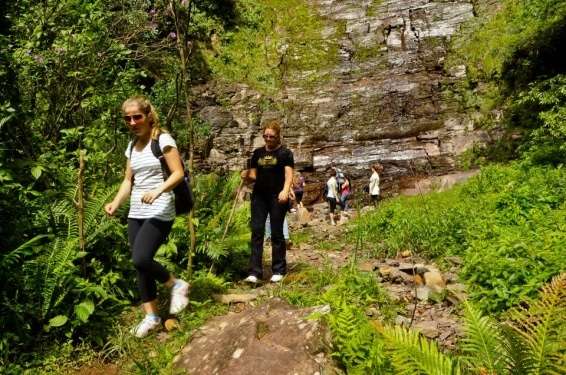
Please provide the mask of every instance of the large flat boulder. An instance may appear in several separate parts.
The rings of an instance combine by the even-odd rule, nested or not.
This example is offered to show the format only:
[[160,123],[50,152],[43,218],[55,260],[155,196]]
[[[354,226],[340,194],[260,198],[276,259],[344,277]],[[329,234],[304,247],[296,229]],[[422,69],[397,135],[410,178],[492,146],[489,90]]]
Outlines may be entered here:
[[232,375],[257,374],[283,375],[290,374],[336,374],[329,350],[330,336],[324,325],[318,319],[307,319],[317,308],[298,309],[279,299],[272,299],[263,305],[240,312],[214,318],[197,331],[190,342],[174,360],[175,373],[200,374],[228,374]]

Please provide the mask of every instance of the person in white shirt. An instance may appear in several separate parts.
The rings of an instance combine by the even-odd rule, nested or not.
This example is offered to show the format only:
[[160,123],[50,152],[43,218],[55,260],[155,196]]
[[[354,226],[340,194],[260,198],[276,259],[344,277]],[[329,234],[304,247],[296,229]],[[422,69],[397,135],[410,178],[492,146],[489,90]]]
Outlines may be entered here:
[[[184,177],[182,162],[174,140],[171,135],[160,129],[158,116],[153,106],[148,99],[142,96],[136,96],[126,100],[122,106],[124,121],[134,136],[125,152],[127,160],[124,179],[114,199],[105,205],[104,210],[109,216],[113,216],[121,205],[130,197],[130,208],[128,216],[128,234],[134,266],[137,272],[138,286],[146,315],[142,321],[132,329],[131,333],[138,337],[143,337],[161,325],[161,319],[158,315],[156,280],[171,288],[171,297],[170,314],[177,314],[188,305],[188,282],[175,278],[167,269],[153,259],[160,245],[164,243],[171,229],[175,215],[175,202],[173,188],[181,182]],[[165,181],[160,161],[153,153],[151,147],[152,142],[158,142],[168,167],[171,173]]]
[[336,178],[336,170],[331,168],[329,173],[330,177],[326,183],[326,199],[329,205],[330,217],[330,221],[331,225],[336,225],[334,216],[337,203],[339,198],[338,189],[338,184]]
[[370,178],[369,188],[369,192],[372,204],[377,204],[380,198],[380,189],[379,185],[380,181],[379,172],[383,171],[383,166],[378,163],[371,166],[372,174]]

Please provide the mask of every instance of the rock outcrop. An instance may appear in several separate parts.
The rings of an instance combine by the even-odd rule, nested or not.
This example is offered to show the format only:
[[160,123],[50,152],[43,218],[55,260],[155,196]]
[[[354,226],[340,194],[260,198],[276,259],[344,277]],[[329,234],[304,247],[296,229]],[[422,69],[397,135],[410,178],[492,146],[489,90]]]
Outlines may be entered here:
[[336,373],[328,348],[330,338],[327,335],[327,331],[318,320],[306,318],[316,311],[323,314],[327,312],[328,305],[320,308],[298,309],[279,299],[271,299],[265,304],[255,308],[251,308],[239,313],[214,318],[199,329],[191,341],[174,360],[175,373],[202,374],[228,374],[232,375],[245,374],[271,374],[275,375],[300,374],[332,374]]
[[[385,165],[384,178],[386,189],[400,189],[402,177],[443,174],[454,170],[457,156],[477,142],[485,141],[486,135],[474,129],[473,120],[461,111],[458,101],[446,93],[466,76],[465,66],[446,68],[445,61],[450,40],[463,23],[474,16],[472,1],[424,0],[309,0],[325,22],[324,38],[335,38],[339,48],[335,64],[325,72],[296,72],[288,77],[286,86],[276,97],[268,98],[244,86],[209,84],[196,88],[195,93],[199,100],[198,116],[212,125],[212,132],[201,161],[212,168],[242,169],[248,152],[262,143],[259,131],[261,123],[270,118],[283,119],[286,144],[294,151],[297,167],[308,171],[307,182],[320,181],[326,169],[334,162],[355,179],[369,177],[368,165],[377,161]],[[303,84],[313,73],[327,78]]]

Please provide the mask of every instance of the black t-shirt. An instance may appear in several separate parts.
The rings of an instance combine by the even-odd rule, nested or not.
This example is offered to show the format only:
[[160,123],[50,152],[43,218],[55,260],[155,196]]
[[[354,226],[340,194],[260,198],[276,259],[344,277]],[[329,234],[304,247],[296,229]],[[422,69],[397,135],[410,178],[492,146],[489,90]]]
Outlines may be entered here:
[[255,168],[257,172],[254,188],[254,193],[265,194],[277,194],[284,189],[285,177],[285,165],[294,168],[294,160],[292,152],[284,146],[282,146],[274,150],[268,152],[265,147],[255,149],[251,158],[251,168]]

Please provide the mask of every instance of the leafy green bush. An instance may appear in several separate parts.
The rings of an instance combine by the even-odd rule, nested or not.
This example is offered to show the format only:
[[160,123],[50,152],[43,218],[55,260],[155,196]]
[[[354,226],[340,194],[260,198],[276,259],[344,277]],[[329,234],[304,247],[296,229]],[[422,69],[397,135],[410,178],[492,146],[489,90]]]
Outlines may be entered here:
[[0,343],[2,350],[1,362],[12,362],[15,355],[20,360],[34,359],[30,349],[46,349],[58,342],[81,342],[102,346],[106,335],[110,330],[112,320],[128,302],[130,283],[126,282],[127,275],[134,275],[129,269],[129,257],[124,238],[125,229],[118,221],[109,219],[102,210],[103,205],[115,191],[114,187],[100,191],[86,203],[85,216],[85,247],[83,252],[79,244],[77,213],[70,194],[69,199],[57,202],[48,210],[53,227],[53,234],[38,236],[15,249],[0,256],[0,280],[3,286],[0,296],[3,302],[0,311],[0,328],[4,334]]
[[447,255],[463,256],[464,264],[461,275],[469,285],[472,299],[478,302],[482,309],[491,312],[500,312],[516,304],[525,297],[532,297],[541,285],[566,267],[563,255],[566,245],[566,172],[561,168],[545,168],[515,163],[508,166],[490,166],[483,169],[480,174],[466,183],[444,193],[434,193],[424,196],[397,198],[382,204],[377,211],[359,219],[354,223],[365,232],[368,244],[375,252],[392,254],[402,250],[409,249],[426,257],[437,258]]
[[564,145],[566,139],[565,118],[566,109],[564,67],[565,51],[559,46],[566,36],[566,4],[560,0],[503,0],[492,12],[473,19],[455,40],[450,64],[466,64],[469,79],[457,91],[456,95],[461,98],[465,109],[474,113],[477,125],[503,125],[509,130],[524,135],[520,141],[505,141],[507,145],[521,142],[520,153],[534,163],[559,165],[566,161]]

